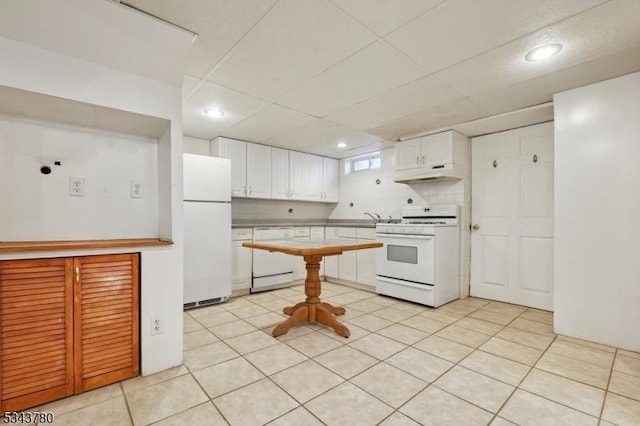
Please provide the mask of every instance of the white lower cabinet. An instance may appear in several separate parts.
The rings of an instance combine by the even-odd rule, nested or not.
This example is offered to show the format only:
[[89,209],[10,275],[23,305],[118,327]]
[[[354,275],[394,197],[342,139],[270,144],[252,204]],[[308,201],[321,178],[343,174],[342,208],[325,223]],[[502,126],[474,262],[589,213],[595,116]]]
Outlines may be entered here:
[[[325,258],[325,267],[324,271],[327,278],[331,278],[348,281],[355,282],[369,286],[375,286],[376,249],[368,249],[364,250],[349,251],[337,256],[329,256]],[[356,239],[375,240],[375,228],[330,227],[326,227],[325,235],[327,239]]]
[[[303,281],[306,277],[306,263],[304,260],[303,256],[294,256],[294,264],[293,279],[298,280],[302,279]],[[309,240],[310,236],[310,231],[309,227],[295,227],[294,230],[294,240]]]
[[[372,286],[375,286],[376,252],[377,249],[356,250],[356,281],[361,284]],[[358,239],[371,240],[375,240],[375,228],[356,228],[356,235]]]
[[240,229],[232,229],[232,244],[233,248],[232,257],[232,291],[245,290],[249,290],[251,286],[252,266],[252,250],[242,246],[242,243],[246,241],[251,241],[253,237],[252,228],[242,228]]

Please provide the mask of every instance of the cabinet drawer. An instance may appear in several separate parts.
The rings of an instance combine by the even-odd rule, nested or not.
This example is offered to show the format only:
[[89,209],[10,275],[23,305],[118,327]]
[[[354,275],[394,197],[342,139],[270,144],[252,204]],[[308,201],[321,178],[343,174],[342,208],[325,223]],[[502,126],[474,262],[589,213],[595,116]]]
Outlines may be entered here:
[[375,228],[357,228],[356,230],[356,234],[358,239],[362,239],[375,240]]
[[325,228],[321,226],[322,227],[311,227],[310,230],[310,238],[313,239],[324,239],[325,237]]
[[308,238],[310,235],[310,231],[309,227],[297,227],[295,228],[294,229],[294,238]]
[[338,238],[356,238],[357,236],[356,232],[356,228],[344,227],[337,227],[337,234]]
[[253,229],[251,228],[239,228],[237,229],[232,229],[231,235],[233,241],[240,240],[252,240],[253,238]]

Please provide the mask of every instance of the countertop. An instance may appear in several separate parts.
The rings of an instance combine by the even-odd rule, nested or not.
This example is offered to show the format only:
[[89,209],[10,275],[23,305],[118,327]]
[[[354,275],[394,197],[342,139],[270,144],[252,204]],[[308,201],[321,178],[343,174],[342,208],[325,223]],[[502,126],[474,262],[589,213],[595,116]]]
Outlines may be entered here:
[[[265,227],[288,226],[321,226],[346,227],[375,228],[376,222],[372,220],[340,219],[269,219],[263,220],[249,219],[247,220],[234,220],[232,224],[232,228],[244,228]],[[395,220],[392,222],[399,222],[399,220]]]

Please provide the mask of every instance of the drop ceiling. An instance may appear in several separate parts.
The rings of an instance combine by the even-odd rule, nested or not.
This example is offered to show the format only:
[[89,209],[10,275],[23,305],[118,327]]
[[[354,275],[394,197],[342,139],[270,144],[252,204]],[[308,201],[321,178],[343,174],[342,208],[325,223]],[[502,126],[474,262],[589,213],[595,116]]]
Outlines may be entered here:
[[[554,93],[640,70],[640,0],[199,0],[121,0],[125,4],[198,34],[183,83],[183,122],[185,135],[205,139],[224,136],[340,158],[392,145],[395,140],[447,128],[456,128],[470,135],[500,127],[500,117],[506,117],[504,123],[530,123],[551,118],[549,103],[545,114],[537,107],[516,120],[513,111],[550,102]],[[562,43],[562,52],[544,62],[528,62],[523,58],[530,49],[549,43]],[[205,108],[219,108],[226,114],[217,120],[202,114]],[[346,142],[346,148],[337,148],[337,142]]]

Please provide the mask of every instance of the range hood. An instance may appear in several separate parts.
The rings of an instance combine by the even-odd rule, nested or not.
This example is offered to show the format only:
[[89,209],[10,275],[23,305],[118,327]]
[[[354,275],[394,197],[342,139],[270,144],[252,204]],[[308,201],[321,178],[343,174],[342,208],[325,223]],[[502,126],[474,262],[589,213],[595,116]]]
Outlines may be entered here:
[[430,168],[422,167],[394,170],[393,181],[400,183],[407,183],[431,181],[458,180],[465,178],[465,169],[462,165],[456,164],[445,164],[441,165],[437,165]]

